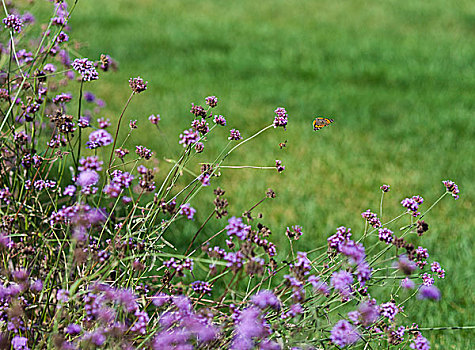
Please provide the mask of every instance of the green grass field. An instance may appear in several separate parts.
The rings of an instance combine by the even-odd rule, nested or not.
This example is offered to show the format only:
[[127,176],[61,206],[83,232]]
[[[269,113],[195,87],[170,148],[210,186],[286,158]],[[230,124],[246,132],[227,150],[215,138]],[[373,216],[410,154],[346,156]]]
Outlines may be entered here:
[[[87,44],[77,51],[85,57],[97,58],[106,52],[120,62],[120,70],[114,74],[102,74],[102,83],[87,85],[108,103],[104,117],[116,119],[130,92],[127,82],[129,77],[140,75],[150,82],[148,90],[134,99],[126,114],[126,120],[135,119],[146,126],[149,114],[160,114],[162,133],[151,129],[134,136],[132,142],[150,145],[158,155],[160,168],[168,169],[162,157],[176,158],[182,148],[177,144],[179,133],[189,126],[191,102],[202,104],[204,96],[215,95],[219,98],[219,112],[246,137],[272,122],[274,108],[284,106],[290,114],[288,130],[272,130],[229,157],[228,165],[271,165],[280,158],[286,166],[285,172],[250,170],[226,170],[217,182],[226,190],[232,206],[230,212],[236,216],[260,199],[269,186],[276,191],[279,197],[265,203],[261,210],[274,233],[273,239],[285,246],[283,235],[286,225],[301,224],[306,234],[295,248],[305,250],[324,244],[326,237],[341,225],[350,226],[357,236],[364,226],[360,213],[366,209],[379,210],[380,184],[391,184],[391,191],[385,199],[385,220],[401,212],[400,201],[407,196],[419,194],[425,198],[425,210],[444,190],[441,180],[453,179],[462,191],[458,202],[447,196],[425,219],[431,227],[420,242],[447,271],[446,279],[438,283],[444,298],[439,304],[414,302],[408,305],[412,317],[407,321],[420,323],[423,327],[475,325],[474,304],[473,207],[474,201],[473,164],[475,127],[474,110],[475,92],[474,47],[475,5],[472,1],[435,1],[425,2],[404,0],[372,1],[350,0],[334,1],[261,1],[103,0],[80,0],[73,16],[71,37]],[[424,332],[435,349],[468,349],[475,341],[475,332],[466,330]],[[228,127],[212,137],[199,161],[210,161],[226,143]],[[318,132],[312,131],[312,119],[318,115],[334,117],[335,124]],[[277,144],[286,140],[288,146],[281,151]]]

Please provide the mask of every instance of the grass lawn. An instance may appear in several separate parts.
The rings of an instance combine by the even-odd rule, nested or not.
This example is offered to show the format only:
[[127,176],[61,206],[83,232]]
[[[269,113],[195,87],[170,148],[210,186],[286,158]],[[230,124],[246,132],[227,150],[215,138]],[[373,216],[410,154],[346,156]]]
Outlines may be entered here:
[[[389,183],[392,189],[385,198],[384,220],[401,213],[400,200],[418,193],[425,198],[424,210],[444,192],[442,180],[451,179],[459,185],[462,194],[458,202],[447,196],[426,218],[431,228],[419,241],[446,270],[446,279],[438,282],[444,298],[438,304],[415,301],[406,306],[411,316],[406,323],[418,322],[421,327],[475,325],[473,230],[475,125],[474,112],[475,90],[474,47],[475,5],[472,1],[416,1],[408,0],[368,1],[356,0],[296,1],[114,0],[80,0],[73,16],[71,37],[87,44],[77,50],[82,55],[93,59],[106,52],[119,61],[120,69],[116,74],[102,74],[103,83],[87,85],[108,103],[104,116],[113,119],[117,117],[130,92],[127,79],[139,75],[149,81],[148,91],[134,98],[125,119],[138,119],[139,124],[146,125],[149,114],[161,114],[161,133],[151,128],[132,137],[132,143],[148,144],[157,154],[164,173],[168,166],[163,157],[176,158],[182,148],[178,143],[178,133],[189,127],[191,102],[202,104],[205,96],[216,95],[219,99],[218,111],[228,119],[228,126],[211,137],[198,161],[210,161],[226,143],[229,127],[238,128],[245,138],[272,122],[274,108],[284,106],[290,114],[287,131],[271,129],[229,157],[228,165],[274,165],[275,159],[282,160],[287,169],[281,174],[267,170],[223,170],[223,177],[215,181],[228,192],[231,215],[238,215],[261,198],[269,186],[279,195],[260,208],[274,234],[273,239],[286,251],[285,226],[301,224],[306,232],[295,248],[305,250],[324,244],[326,238],[340,225],[350,226],[357,237],[365,226],[360,213],[369,208],[379,212],[380,184]],[[475,341],[475,332],[465,331],[425,331],[434,349],[468,349]],[[333,117],[335,124],[316,132],[312,128],[312,119],[318,115]],[[211,208],[212,194],[210,189],[204,196],[208,201]],[[277,144],[286,140],[288,146],[281,150]],[[401,222],[393,227],[394,231],[408,222]],[[200,219],[207,216],[206,210],[201,210]]]

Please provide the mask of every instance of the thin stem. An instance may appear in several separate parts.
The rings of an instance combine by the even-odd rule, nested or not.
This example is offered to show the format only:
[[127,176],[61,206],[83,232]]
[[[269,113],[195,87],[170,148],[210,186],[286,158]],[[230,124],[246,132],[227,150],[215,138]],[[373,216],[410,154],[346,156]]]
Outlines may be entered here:
[[111,165],[114,152],[117,140],[120,127],[121,121],[126,110],[131,100],[135,93],[133,92],[132,92],[127,101],[123,109],[119,118],[119,119],[115,135],[112,148],[111,151],[109,162],[107,169],[108,172],[109,170]]

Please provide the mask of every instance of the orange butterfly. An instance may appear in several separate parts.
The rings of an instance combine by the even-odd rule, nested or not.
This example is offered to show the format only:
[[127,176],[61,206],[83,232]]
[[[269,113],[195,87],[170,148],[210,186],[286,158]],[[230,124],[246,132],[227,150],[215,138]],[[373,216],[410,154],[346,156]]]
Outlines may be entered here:
[[313,126],[315,131],[319,130],[328,125],[329,125],[334,122],[334,120],[329,118],[325,118],[320,116],[318,118],[317,116],[313,122]]

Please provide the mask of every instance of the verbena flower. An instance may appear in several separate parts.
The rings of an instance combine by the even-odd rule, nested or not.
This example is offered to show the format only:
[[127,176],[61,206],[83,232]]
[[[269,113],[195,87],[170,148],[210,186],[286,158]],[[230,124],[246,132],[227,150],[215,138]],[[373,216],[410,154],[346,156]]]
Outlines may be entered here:
[[138,77],[129,79],[129,85],[133,92],[137,94],[142,92],[146,90],[148,82],[144,81],[139,75]]
[[444,278],[445,276],[445,271],[438,262],[434,261],[431,265],[431,271],[436,272],[439,278]]
[[338,345],[336,346],[343,347],[356,343],[359,338],[359,333],[348,321],[344,320],[339,320],[332,329],[330,333],[330,338],[333,344]]
[[419,333],[410,345],[410,349],[411,348],[415,350],[429,350],[430,348],[430,342],[424,337]]
[[73,69],[77,71],[82,77],[83,82],[84,81],[88,81],[97,80],[99,76],[94,66],[94,63],[86,58],[82,58],[84,59],[75,59],[71,65]]
[[441,293],[439,289],[433,285],[427,286],[428,285],[424,285],[420,287],[418,295],[418,299],[424,299],[439,300],[441,297]]
[[227,125],[226,124],[226,119],[221,115],[215,115],[213,121],[217,124],[223,126]]
[[417,212],[419,205],[423,203],[423,198],[419,196],[414,196],[411,198],[406,198],[402,201],[401,202],[402,206],[406,208],[409,213],[415,217],[419,216],[421,212]]
[[413,281],[406,277],[406,278],[403,279],[400,284],[402,288],[409,289],[414,289],[415,287],[415,285],[414,281]]
[[12,340],[11,344],[14,350],[29,350],[28,346],[27,345],[28,339],[17,335]]
[[182,134],[180,134],[180,139],[179,144],[182,144],[185,148],[190,145],[196,143],[199,139],[200,138],[198,133],[195,129],[191,128],[187,130],[184,130]]
[[85,170],[80,173],[76,182],[78,185],[84,187],[94,185],[99,181],[99,174],[93,170]]
[[393,240],[393,232],[387,228],[380,228],[378,231],[379,240],[385,242],[386,244],[390,244]]
[[229,219],[228,220],[228,225],[224,228],[227,232],[228,236],[235,236],[241,240],[245,240],[251,228],[250,226],[246,225],[242,222],[242,218],[237,218],[233,216]]
[[361,214],[362,216],[372,227],[377,228],[381,227],[382,225],[379,219],[376,214],[370,211],[370,209],[367,210]]
[[286,166],[282,165],[282,161],[278,160],[275,161],[275,166],[278,172],[280,173],[284,171]]
[[288,228],[290,227],[287,227],[286,232],[287,237],[288,237],[291,239],[297,240],[301,237],[303,233],[302,231],[302,227],[298,225],[293,225],[291,229]]
[[390,185],[388,185],[384,184],[380,186],[380,188],[382,191],[383,192],[389,192],[390,190]]
[[434,278],[429,274],[428,273],[424,273],[421,277],[423,282],[423,285],[428,286],[432,286],[434,283]]
[[212,289],[210,283],[202,281],[196,281],[191,283],[191,286],[194,292],[199,293],[210,293]]
[[140,157],[146,159],[144,160],[148,160],[152,157],[153,153],[152,151],[143,146],[139,145],[140,146],[136,146],[136,154],[140,156]]
[[23,23],[22,19],[17,16],[13,14],[9,14],[5,19],[4,17],[3,22],[5,26],[5,28],[9,28],[13,30],[15,32],[20,33],[22,29],[23,25]]
[[286,108],[279,107],[274,111],[275,115],[273,124],[275,129],[276,128],[278,127],[282,127],[285,129],[288,122],[288,115],[286,110],[284,109]]
[[239,131],[240,130],[235,129],[231,129],[230,132],[230,136],[227,138],[230,140],[235,140],[237,141],[242,139],[242,137]]
[[340,293],[343,297],[347,297],[350,295],[351,289],[351,283],[352,285],[354,279],[353,278],[352,274],[346,271],[342,270],[333,273],[330,282],[334,289],[335,289],[340,292]]
[[157,125],[158,123],[161,119],[159,114],[155,115],[151,114],[153,115],[148,116],[150,117],[148,118],[151,123]]
[[456,201],[459,197],[459,189],[457,185],[453,181],[449,180],[444,180],[446,181],[442,181],[444,185],[446,188],[447,192],[451,193],[452,195],[455,199]]
[[179,214],[182,215],[186,216],[188,220],[193,220],[194,215],[196,212],[197,211],[193,208],[191,206],[189,203],[187,203],[182,205],[181,204]]
[[89,140],[87,143],[87,147],[91,149],[93,149],[111,144],[113,141],[112,136],[106,131],[102,129],[100,129],[93,131],[89,136]]
[[206,103],[209,107],[213,108],[217,106],[218,100],[216,96],[209,96],[205,98]]
[[322,294],[328,297],[330,293],[330,289],[327,283],[323,281],[318,277],[314,275],[310,275],[308,278],[308,282],[311,283],[311,284],[313,288],[317,293]]
[[262,290],[256,294],[252,296],[251,301],[254,305],[261,309],[266,309],[264,308],[270,307],[277,310],[280,308],[280,302],[278,298],[271,291],[267,290]]
[[394,302],[386,302],[388,303],[384,303],[379,306],[379,311],[382,316],[386,317],[391,320],[393,320],[396,315],[399,311],[399,309]]

